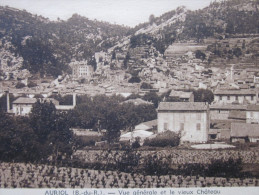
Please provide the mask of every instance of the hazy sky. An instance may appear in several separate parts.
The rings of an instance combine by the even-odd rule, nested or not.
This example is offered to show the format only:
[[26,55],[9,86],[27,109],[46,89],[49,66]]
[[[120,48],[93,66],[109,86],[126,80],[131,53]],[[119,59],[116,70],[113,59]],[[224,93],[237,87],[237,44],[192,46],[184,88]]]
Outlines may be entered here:
[[24,9],[31,13],[41,15],[55,21],[58,17],[61,19],[65,20],[71,17],[73,13],[77,13],[90,19],[95,19],[105,21],[112,23],[123,24],[129,26],[134,26],[140,23],[148,21],[149,16],[152,14],[159,16],[164,13],[172,10],[182,5],[186,6],[189,9],[194,10],[203,8],[209,5],[212,0],[0,0],[0,5],[6,5],[20,9]]

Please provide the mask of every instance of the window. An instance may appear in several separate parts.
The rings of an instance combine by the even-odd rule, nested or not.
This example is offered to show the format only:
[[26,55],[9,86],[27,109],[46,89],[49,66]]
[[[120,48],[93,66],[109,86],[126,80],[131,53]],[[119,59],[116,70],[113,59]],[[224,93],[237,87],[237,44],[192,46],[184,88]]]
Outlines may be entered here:
[[222,100],[222,96],[218,96],[220,97],[220,100]]
[[168,130],[168,123],[164,123],[164,130]]
[[252,94],[251,96],[251,100],[253,101],[254,100],[254,96]]
[[201,120],[201,113],[198,113],[196,114],[197,120]]
[[230,96],[227,96],[227,100],[230,100]]
[[201,124],[199,123],[196,124],[196,129],[199,130],[201,130]]
[[237,102],[238,100],[238,96],[236,94],[235,99]]
[[184,123],[180,123],[180,129],[181,131],[184,130]]

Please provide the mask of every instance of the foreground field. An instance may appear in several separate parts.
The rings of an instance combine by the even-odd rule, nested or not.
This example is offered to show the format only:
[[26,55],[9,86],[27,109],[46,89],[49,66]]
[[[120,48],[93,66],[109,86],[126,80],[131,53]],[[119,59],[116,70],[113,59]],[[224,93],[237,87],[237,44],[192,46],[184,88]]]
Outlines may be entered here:
[[[243,150],[243,151],[231,149],[227,150],[197,150],[177,149],[171,148],[173,149],[167,149],[155,151],[153,150],[147,151],[149,150],[142,150],[136,151],[136,155],[138,156],[141,163],[148,155],[155,156],[162,160],[166,160],[172,165],[179,165],[189,163],[198,163],[205,164],[209,163],[213,159],[223,159],[225,160],[230,158],[236,159],[241,158],[243,163],[248,164],[259,164],[259,152],[258,148],[247,150]],[[78,150],[74,153],[74,157],[75,157],[87,163],[93,163],[98,162],[115,164],[118,160],[122,158],[123,154],[123,151],[113,150],[115,151],[99,150],[92,150]]]
[[153,176],[137,174],[131,174],[114,171],[101,171],[85,169],[72,168],[43,165],[39,165],[20,163],[0,163],[0,187],[3,188],[141,188],[174,187],[211,187],[213,186],[218,187],[259,186],[259,179],[253,178],[246,179],[232,178],[206,177],[188,176],[186,177],[174,175],[158,176]]

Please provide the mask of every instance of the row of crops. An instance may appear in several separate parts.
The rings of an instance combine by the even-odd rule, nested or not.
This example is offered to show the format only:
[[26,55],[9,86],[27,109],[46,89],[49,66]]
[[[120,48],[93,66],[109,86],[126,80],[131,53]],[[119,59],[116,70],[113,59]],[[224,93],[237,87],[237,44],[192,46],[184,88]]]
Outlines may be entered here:
[[38,164],[12,163],[0,163],[0,187],[3,188],[148,188],[171,187],[213,187],[211,186],[220,187],[256,186],[259,186],[259,179],[253,178],[233,178],[211,177],[190,176],[170,175],[154,176],[139,174],[127,173],[116,171],[107,171],[84,169],[65,167],[61,167]]

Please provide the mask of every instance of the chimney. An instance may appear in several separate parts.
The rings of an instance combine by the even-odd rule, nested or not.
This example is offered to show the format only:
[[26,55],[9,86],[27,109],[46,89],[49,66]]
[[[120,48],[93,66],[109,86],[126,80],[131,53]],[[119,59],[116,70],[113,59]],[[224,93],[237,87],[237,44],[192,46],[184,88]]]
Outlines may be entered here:
[[77,106],[76,105],[76,93],[74,91],[73,96],[73,107]]
[[9,94],[9,90],[6,90],[5,93],[6,93],[7,103],[7,113],[11,112],[10,111],[10,101]]

